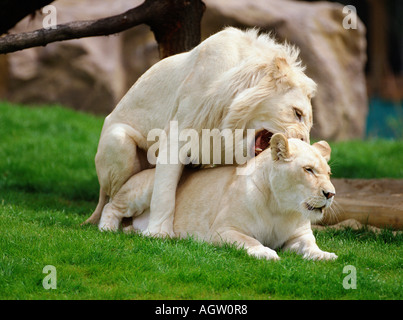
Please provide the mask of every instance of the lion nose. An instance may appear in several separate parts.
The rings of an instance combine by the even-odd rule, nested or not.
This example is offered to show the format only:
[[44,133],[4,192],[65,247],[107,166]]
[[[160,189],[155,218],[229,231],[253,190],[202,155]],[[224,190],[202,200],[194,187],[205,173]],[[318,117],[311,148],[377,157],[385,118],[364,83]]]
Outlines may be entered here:
[[328,192],[323,190],[322,193],[323,191],[323,193],[327,200],[328,199],[329,199],[333,197],[334,195],[335,197],[335,193],[331,192]]

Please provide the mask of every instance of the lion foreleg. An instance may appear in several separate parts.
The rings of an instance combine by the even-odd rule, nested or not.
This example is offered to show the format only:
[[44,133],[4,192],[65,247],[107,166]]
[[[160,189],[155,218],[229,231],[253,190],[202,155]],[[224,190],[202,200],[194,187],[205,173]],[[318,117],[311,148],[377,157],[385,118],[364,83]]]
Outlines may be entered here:
[[144,232],[145,235],[158,236],[165,236],[174,237],[173,225],[175,208],[175,203],[176,189],[184,167],[181,163],[175,164],[157,164],[156,167],[154,185],[150,208],[150,219],[148,227]]
[[116,208],[115,209],[112,203],[109,203],[104,206],[101,218],[99,224],[99,230],[104,231],[117,231],[124,216],[125,215],[121,214]]
[[280,259],[276,252],[272,249],[265,246],[258,241],[258,240],[238,231],[234,230],[225,230],[227,231],[217,233],[215,243],[219,239],[220,242],[224,242],[232,244],[236,244],[237,246],[246,250],[249,255],[256,257],[261,259],[261,258],[269,260],[278,260]]
[[315,237],[313,236],[312,230],[308,230],[307,232],[303,234],[293,238],[285,243],[283,247],[284,250],[288,250],[294,252],[303,256],[303,258],[313,260],[332,260],[337,259],[337,255],[333,253],[326,252],[321,250],[316,243]]

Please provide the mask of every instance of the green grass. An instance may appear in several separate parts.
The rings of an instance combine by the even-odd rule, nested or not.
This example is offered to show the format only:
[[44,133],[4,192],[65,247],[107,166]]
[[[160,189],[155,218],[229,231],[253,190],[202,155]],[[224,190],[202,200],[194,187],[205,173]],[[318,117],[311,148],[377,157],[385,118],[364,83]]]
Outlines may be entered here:
[[[161,240],[119,233],[100,233],[95,226],[80,227],[80,223],[88,217],[97,204],[98,184],[93,162],[103,119],[58,107],[29,108],[0,102],[0,299],[402,299],[402,234],[394,235],[388,229],[377,235],[364,229],[316,232],[317,242],[322,249],[337,253],[340,259],[330,262],[316,262],[304,260],[295,254],[280,252],[281,261],[275,262],[259,260],[250,257],[244,252],[229,246],[220,247],[191,240]],[[333,143],[334,175],[348,177],[378,177],[378,175],[402,178],[403,142],[379,141]],[[45,290],[41,284],[45,276],[42,272],[45,265],[54,265],[57,271],[57,290]],[[342,285],[344,277],[343,268],[351,264],[357,269],[357,289],[345,290]]]
[[403,178],[403,140],[370,139],[364,142],[359,140],[331,143],[332,153],[330,163],[332,169],[333,177],[354,178]]

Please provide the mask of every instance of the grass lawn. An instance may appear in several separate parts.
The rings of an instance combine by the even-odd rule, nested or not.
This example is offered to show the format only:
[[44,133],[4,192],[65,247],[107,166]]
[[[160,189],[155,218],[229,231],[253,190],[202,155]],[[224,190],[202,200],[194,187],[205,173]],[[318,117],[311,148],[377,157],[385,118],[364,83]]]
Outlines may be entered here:
[[[59,107],[32,108],[0,103],[0,299],[402,299],[403,266],[402,234],[394,236],[389,229],[377,235],[364,229],[356,231],[350,229],[316,232],[317,242],[322,249],[337,253],[340,259],[330,262],[316,262],[304,260],[295,254],[280,252],[281,261],[275,262],[257,260],[230,246],[219,247],[191,240],[161,240],[119,233],[100,233],[95,226],[79,226],[96,206],[98,195],[98,184],[93,160],[95,155],[103,118],[80,113]],[[403,178],[403,141],[370,140],[365,142],[357,141],[331,144],[333,149],[332,169],[335,177],[373,178],[382,177]],[[47,265],[55,266],[57,271],[57,290],[45,290],[42,282],[46,276],[42,269]],[[343,273],[343,269],[350,265],[356,268],[357,289],[344,289],[343,280],[350,273]]]

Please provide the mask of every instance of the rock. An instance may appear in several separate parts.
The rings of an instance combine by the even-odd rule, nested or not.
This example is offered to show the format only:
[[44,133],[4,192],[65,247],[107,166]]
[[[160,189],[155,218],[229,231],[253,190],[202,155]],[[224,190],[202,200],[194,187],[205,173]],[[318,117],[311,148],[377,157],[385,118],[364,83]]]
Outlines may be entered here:
[[331,179],[336,191],[335,202],[327,213],[322,223],[332,225],[348,219],[354,219],[365,225],[370,225],[381,228],[390,227],[401,230],[403,229],[403,180],[395,179]]
[[[347,228],[351,228],[353,230],[359,230],[364,228],[367,230],[378,234],[382,232],[382,229],[367,224],[363,224],[358,221],[354,219],[348,219],[333,225],[322,226],[320,225],[313,225],[312,228],[314,230],[325,230],[327,229],[342,230]],[[403,231],[392,231],[392,234],[395,235],[402,234]]]
[[367,96],[364,70],[366,59],[365,25],[357,18],[357,29],[344,29],[342,24],[344,17],[342,5],[326,2],[317,2],[313,3],[283,0],[204,0],[207,7],[203,20],[202,29],[204,37],[214,33],[228,25],[239,27],[258,27],[266,31],[273,31],[280,40],[285,40],[298,46],[301,51],[301,57],[307,68],[305,73],[318,83],[318,89],[317,96],[313,99],[314,121],[312,136],[321,139],[338,140],[363,137],[365,130],[365,125],[367,110]]
[[[79,110],[101,114],[108,114],[139,76],[158,60],[158,50],[152,33],[147,26],[140,26],[116,35],[100,37],[92,37],[48,44],[46,47],[33,48],[13,53],[7,55],[9,70],[9,78],[7,92],[3,97],[13,102],[30,104],[51,103],[61,104]],[[106,1],[100,2],[96,0],[80,1],[61,0],[52,3],[57,9],[57,24],[73,21],[97,19],[121,13],[142,3],[142,0],[128,1],[122,0]],[[37,13],[34,19],[27,18],[20,22],[10,33],[18,33],[42,28],[42,21],[47,16]]]

